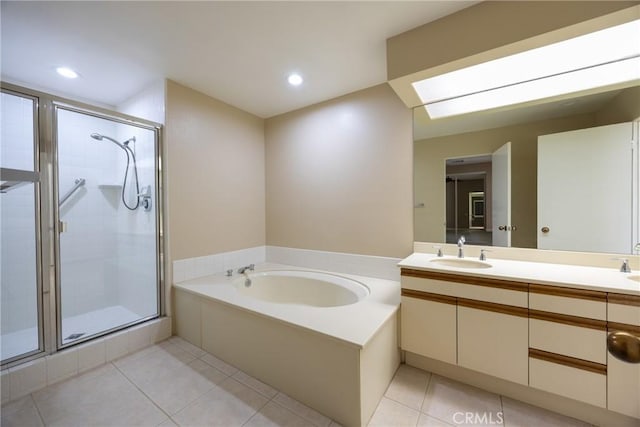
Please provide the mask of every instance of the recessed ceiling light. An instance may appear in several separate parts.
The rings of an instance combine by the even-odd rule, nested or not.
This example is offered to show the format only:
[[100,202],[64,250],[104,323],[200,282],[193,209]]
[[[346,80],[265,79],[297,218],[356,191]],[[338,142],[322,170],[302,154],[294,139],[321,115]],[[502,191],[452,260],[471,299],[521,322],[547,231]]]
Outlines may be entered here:
[[57,68],[56,69],[57,73],[62,76],[70,79],[74,79],[78,77],[78,75],[75,71],[70,68],[66,67],[59,67]]
[[303,80],[303,79],[300,75],[296,73],[293,73],[288,76],[288,82],[293,86],[298,86],[302,84]]

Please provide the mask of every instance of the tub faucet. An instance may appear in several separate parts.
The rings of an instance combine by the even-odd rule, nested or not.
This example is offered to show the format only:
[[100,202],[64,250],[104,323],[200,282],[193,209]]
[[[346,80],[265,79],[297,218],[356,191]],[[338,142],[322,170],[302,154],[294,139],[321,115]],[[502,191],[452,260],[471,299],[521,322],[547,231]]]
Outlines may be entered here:
[[465,237],[464,236],[460,236],[457,243],[458,249],[458,253],[457,257],[460,258],[464,258],[464,254],[463,250],[464,248],[464,244],[466,241]]
[[255,267],[254,263],[249,265],[244,267],[239,268],[238,271],[239,274],[243,274],[245,277],[244,287],[250,287],[252,283],[252,282],[248,274],[248,271],[253,271]]
[[250,264],[250,265],[243,267],[239,268],[238,270],[238,274],[245,274],[245,273],[247,270],[252,271],[254,271],[255,266],[254,264]]

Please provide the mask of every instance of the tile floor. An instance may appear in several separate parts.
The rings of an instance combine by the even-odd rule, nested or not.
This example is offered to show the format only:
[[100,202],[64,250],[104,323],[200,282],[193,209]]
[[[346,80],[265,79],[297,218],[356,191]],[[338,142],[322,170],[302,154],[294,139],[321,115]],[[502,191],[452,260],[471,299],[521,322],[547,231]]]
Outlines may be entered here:
[[[131,426],[135,425],[156,426],[312,426],[333,427],[338,426],[332,420],[183,340],[176,336],[165,341],[70,379],[50,386],[2,406],[2,426]],[[401,365],[370,422],[369,426],[439,426],[462,425],[469,420],[469,425],[537,426],[587,426],[587,424],[407,366]]]

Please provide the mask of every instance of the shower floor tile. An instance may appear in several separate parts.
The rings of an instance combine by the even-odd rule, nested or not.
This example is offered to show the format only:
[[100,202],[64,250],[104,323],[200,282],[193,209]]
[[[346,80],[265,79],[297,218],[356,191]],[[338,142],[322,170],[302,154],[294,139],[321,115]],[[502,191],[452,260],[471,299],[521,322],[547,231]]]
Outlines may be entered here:
[[[244,426],[285,426],[336,427],[340,425],[327,417],[236,369],[233,373],[227,373],[206,362],[212,360],[212,355],[198,351],[177,336],[168,340],[36,392],[2,406],[2,426],[48,425],[155,426],[203,426],[207,425]],[[402,364],[372,418],[368,426],[451,426],[457,421],[450,414],[479,410],[502,414],[497,425],[509,427],[523,426],[552,427],[562,426],[585,427],[590,425],[574,419],[481,390]]]
[[140,316],[133,312],[122,306],[111,306],[105,308],[62,319],[62,330],[63,344],[67,344],[79,338],[83,338],[133,322],[141,318]]

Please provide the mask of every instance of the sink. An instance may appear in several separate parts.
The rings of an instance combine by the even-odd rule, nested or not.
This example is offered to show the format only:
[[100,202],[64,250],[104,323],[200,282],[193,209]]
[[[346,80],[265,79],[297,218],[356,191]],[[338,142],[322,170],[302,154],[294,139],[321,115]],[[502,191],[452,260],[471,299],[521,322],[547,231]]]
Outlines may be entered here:
[[640,275],[634,275],[626,277],[630,280],[637,281],[635,282],[640,282]]
[[432,259],[430,262],[438,265],[451,267],[473,269],[478,269],[489,268],[493,266],[486,262],[460,258],[438,258],[436,259]]

